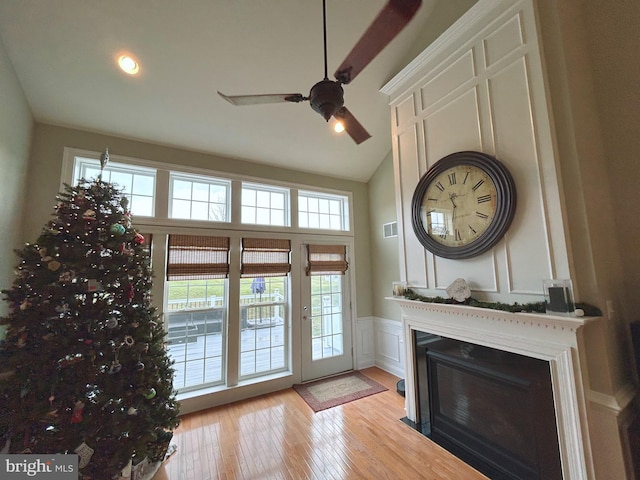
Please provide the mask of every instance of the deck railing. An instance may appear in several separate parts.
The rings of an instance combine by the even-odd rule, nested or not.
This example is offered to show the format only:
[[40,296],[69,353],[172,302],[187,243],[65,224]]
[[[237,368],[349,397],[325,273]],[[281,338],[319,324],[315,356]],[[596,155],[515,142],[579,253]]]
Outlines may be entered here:
[[[224,307],[224,297],[220,296],[211,296],[204,298],[194,298],[186,300],[182,299],[169,300],[167,306],[167,313],[171,313],[179,311],[204,310]],[[273,292],[255,295],[253,294],[240,296],[240,306],[258,305],[279,304],[284,301],[284,295],[277,290]]]

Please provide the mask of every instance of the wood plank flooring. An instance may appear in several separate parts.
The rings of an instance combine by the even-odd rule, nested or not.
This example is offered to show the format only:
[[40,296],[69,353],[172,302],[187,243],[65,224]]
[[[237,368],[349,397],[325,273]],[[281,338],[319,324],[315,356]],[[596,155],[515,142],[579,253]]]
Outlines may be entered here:
[[153,480],[275,479],[300,480],[376,479],[487,480],[484,476],[399,420],[405,416],[404,399],[395,391],[398,378],[373,366],[361,372],[387,387],[388,391],[323,411],[314,413],[293,388],[184,416],[181,424],[174,433],[173,443],[177,444],[177,451],[163,463]]

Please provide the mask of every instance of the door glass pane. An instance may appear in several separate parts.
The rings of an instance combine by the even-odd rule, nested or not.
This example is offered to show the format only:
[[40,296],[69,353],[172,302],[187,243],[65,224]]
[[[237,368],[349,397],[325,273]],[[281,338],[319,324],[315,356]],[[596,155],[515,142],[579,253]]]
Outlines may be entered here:
[[312,336],[312,361],[341,355],[345,352],[342,334],[343,322],[342,287],[343,275],[323,275],[311,276],[311,314]]
[[253,377],[285,370],[288,366],[288,323],[286,309],[288,302],[287,295],[288,289],[287,276],[276,277],[241,278],[240,311],[241,315],[240,324],[241,334],[240,343],[240,378]]
[[207,280],[168,281],[167,315],[168,319],[168,334],[167,338],[169,355],[174,361],[174,387],[181,391],[197,389],[206,386],[224,383],[223,371],[226,349],[223,341],[226,324],[226,302],[225,297],[226,279],[211,279]]

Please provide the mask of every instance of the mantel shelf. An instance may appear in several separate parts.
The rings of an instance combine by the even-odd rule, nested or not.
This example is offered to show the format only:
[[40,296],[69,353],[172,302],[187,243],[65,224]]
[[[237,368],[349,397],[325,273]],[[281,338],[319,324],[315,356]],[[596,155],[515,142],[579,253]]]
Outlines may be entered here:
[[573,332],[587,324],[598,320],[602,317],[591,317],[563,316],[539,313],[521,312],[514,313],[501,310],[476,307],[460,304],[433,303],[406,299],[399,297],[385,297],[385,299],[398,303],[402,309],[404,314],[410,315],[411,310],[436,313],[442,315],[455,316],[456,321],[494,321],[533,327],[550,328],[563,331],[567,330]]

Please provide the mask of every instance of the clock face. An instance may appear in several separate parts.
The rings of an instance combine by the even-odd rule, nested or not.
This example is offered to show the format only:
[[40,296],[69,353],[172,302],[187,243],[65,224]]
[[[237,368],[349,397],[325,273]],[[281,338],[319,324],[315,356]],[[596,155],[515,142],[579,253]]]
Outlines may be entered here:
[[421,212],[421,218],[427,233],[434,241],[446,246],[465,246],[476,240],[488,229],[495,217],[497,204],[497,189],[492,179],[484,170],[472,165],[459,165],[445,170],[434,177],[428,185],[422,199]]
[[420,180],[414,194],[412,205],[412,218],[414,231],[425,248],[436,255],[447,258],[469,258],[480,254],[487,250],[500,240],[508,228],[514,215],[516,199],[513,179],[504,166],[493,157],[479,152],[458,152],[445,157],[434,164]]

